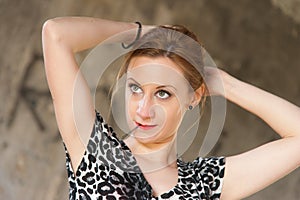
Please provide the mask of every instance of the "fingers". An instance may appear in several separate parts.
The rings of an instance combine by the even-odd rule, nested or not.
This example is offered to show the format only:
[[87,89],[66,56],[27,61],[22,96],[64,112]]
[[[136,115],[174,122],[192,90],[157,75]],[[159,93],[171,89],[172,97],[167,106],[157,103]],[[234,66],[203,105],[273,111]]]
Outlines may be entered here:
[[218,95],[225,96],[225,92],[223,78],[224,71],[217,68],[218,67],[205,66],[204,69],[204,79],[207,86],[206,94],[207,96],[211,96]]

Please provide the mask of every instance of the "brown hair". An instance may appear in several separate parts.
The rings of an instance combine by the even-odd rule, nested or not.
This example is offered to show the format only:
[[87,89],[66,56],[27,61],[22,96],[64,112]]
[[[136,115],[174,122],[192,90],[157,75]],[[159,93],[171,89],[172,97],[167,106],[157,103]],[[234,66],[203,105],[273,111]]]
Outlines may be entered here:
[[[172,25],[170,26],[164,25],[152,29],[141,37],[134,45],[133,50],[128,53],[125,57],[125,62],[121,67],[118,74],[117,79],[121,78],[127,71],[131,60],[135,57],[139,56],[156,57],[166,57],[170,59],[178,65],[184,76],[190,84],[194,91],[198,89],[204,82],[202,75],[203,69],[202,45],[199,41],[196,35],[183,26],[179,25]],[[201,107],[204,107],[205,100],[205,96],[203,96],[201,101]]]

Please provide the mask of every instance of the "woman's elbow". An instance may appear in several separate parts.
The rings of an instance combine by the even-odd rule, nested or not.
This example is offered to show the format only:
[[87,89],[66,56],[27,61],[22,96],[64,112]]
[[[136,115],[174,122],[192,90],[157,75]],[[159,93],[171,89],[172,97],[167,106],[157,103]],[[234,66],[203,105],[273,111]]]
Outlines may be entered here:
[[61,41],[62,35],[62,34],[59,27],[59,23],[54,19],[50,19],[45,22],[44,23],[42,29],[42,37],[43,45],[49,41],[53,42],[57,42]]

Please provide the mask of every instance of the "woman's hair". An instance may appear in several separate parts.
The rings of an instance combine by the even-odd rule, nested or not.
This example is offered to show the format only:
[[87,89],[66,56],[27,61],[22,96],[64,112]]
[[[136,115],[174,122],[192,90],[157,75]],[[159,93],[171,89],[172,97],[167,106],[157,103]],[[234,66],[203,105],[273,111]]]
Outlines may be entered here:
[[[166,57],[173,61],[179,68],[182,72],[185,78],[190,84],[194,91],[198,89],[202,84],[205,84],[202,76],[203,68],[203,54],[202,45],[199,41],[196,35],[183,26],[179,25],[163,25],[156,28],[151,29],[150,31],[143,35],[140,39],[136,41],[132,51],[131,51],[125,56],[125,60],[118,73],[117,79],[119,79],[127,72],[131,59],[140,56],[144,56],[153,58],[162,57]],[[205,102],[205,94],[202,98],[201,106],[203,109]]]

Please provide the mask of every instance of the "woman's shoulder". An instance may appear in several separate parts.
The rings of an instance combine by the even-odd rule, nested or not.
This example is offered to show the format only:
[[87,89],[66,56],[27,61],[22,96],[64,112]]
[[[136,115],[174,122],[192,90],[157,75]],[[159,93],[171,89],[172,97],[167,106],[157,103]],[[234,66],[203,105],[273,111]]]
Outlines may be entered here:
[[225,168],[225,157],[208,157],[202,158],[204,157],[198,157],[192,162],[192,166],[194,169],[196,173],[194,174],[198,174],[201,178],[205,177],[209,178],[209,180],[219,179],[223,179],[224,178]]
[[179,175],[181,182],[185,184],[190,183],[195,183],[196,187],[197,193],[201,194],[203,199],[219,199],[221,194],[223,184],[225,165],[225,157],[209,157],[205,158],[201,157],[197,157],[197,158],[189,162],[185,162],[178,158],[178,165]]
[[197,167],[212,166],[225,166],[225,158],[224,156],[216,157],[199,157],[201,156],[197,157],[192,163]]
[[224,156],[216,157],[200,157],[200,156],[198,157],[192,161],[186,162],[181,159],[178,159],[179,166],[182,168],[192,168],[197,171],[202,170],[208,169],[217,168],[221,170],[225,168],[225,164],[226,160]]

